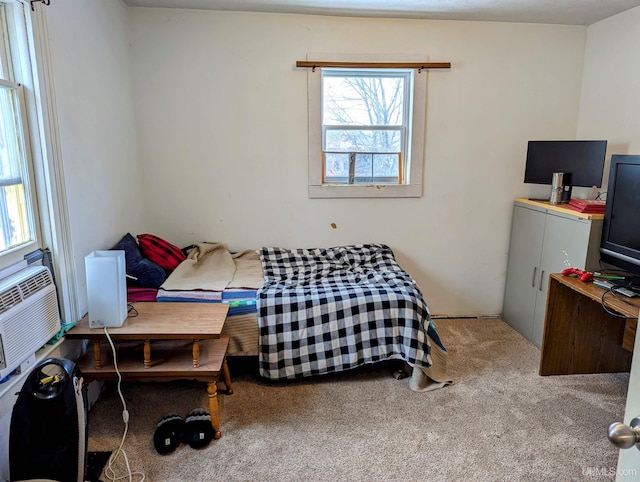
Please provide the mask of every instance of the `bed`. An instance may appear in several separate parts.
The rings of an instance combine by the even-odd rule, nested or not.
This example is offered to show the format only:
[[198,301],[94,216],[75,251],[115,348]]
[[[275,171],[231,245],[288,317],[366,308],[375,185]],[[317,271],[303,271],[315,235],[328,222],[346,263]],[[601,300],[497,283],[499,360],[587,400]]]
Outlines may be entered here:
[[229,304],[229,313],[223,332],[231,337],[228,356],[258,356],[260,375],[269,380],[287,380],[348,370],[366,364],[396,359],[413,368],[409,386],[416,391],[426,391],[452,383],[446,372],[446,350],[431,319],[423,296],[415,282],[398,264],[391,249],[384,244],[366,244],[318,249],[302,249],[262,248],[257,251],[230,253],[221,243],[199,243],[189,250],[187,258],[170,275],[157,292],[156,302],[216,302]]

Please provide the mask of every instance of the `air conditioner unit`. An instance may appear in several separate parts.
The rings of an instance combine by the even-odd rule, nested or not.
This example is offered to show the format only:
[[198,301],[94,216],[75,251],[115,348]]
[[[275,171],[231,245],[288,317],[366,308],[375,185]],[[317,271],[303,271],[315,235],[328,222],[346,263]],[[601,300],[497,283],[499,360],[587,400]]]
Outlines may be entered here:
[[59,331],[61,326],[55,286],[52,279],[50,271],[45,266],[33,266],[24,269],[0,280],[0,379],[5,377],[29,358]]

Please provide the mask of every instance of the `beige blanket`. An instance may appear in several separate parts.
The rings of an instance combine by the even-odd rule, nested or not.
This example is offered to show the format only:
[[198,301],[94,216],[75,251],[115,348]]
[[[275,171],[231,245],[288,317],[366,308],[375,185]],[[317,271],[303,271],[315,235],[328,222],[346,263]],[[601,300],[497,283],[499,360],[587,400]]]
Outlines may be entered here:
[[410,388],[414,391],[419,392],[431,391],[454,383],[447,371],[447,352],[441,349],[434,341],[430,340],[431,344],[431,351],[430,355],[432,360],[432,366],[429,368],[423,368],[416,366],[413,369],[409,383]]
[[235,273],[227,288],[249,288],[258,289],[265,283],[262,266],[259,255],[256,251],[250,250],[240,252],[232,255],[235,266]]
[[162,285],[160,289],[169,290],[193,290],[222,291],[227,288],[259,288],[264,282],[259,256],[255,251],[244,251],[233,255],[220,243],[212,243],[207,242],[197,244],[188,251],[188,257],[168,277]]

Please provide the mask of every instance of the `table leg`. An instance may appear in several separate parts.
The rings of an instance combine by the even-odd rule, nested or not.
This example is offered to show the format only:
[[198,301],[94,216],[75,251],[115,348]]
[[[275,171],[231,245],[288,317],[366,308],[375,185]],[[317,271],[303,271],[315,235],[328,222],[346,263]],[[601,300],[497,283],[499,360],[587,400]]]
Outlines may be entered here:
[[151,364],[151,356],[150,339],[146,339],[145,341],[144,339],[144,367],[146,368],[150,368]]
[[199,340],[194,339],[193,342],[193,351],[192,349],[193,357],[193,367],[198,369],[199,365],[199,357],[200,351]]
[[214,380],[214,382],[208,382],[207,387],[207,391],[209,399],[209,409],[211,420],[212,425],[214,430],[214,438],[218,440],[221,436],[220,427],[220,423],[219,410],[217,396],[217,384]]
[[231,383],[231,381],[230,372],[227,363],[226,356],[223,361],[222,368],[222,378],[227,390],[227,394],[230,395],[234,393]]
[[101,354],[100,343],[99,341],[95,341],[93,345],[94,356],[95,366],[96,369],[101,369]]

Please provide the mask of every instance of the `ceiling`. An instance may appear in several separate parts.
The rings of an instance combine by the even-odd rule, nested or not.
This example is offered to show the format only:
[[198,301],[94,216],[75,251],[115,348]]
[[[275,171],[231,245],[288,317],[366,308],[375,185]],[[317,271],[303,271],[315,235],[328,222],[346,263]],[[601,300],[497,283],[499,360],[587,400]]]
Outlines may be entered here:
[[589,25],[619,13],[640,5],[640,0],[123,0],[128,6],[239,11],[310,14],[348,16],[436,19],[517,22],[578,25]]

